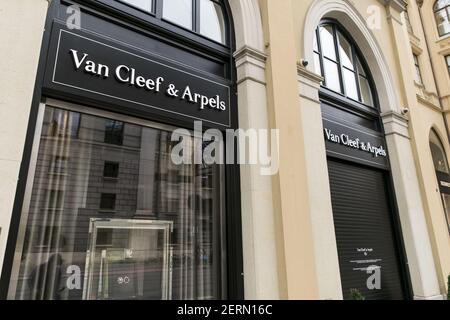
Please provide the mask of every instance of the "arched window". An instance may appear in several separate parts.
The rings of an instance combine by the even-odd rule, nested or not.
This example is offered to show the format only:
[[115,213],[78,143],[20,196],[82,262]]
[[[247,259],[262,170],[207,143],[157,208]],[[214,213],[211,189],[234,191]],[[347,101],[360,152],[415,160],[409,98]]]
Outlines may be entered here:
[[434,130],[432,130],[430,136],[430,147],[436,173],[443,202],[448,226],[450,232],[450,173],[447,156],[446,155],[445,150],[438,136]]
[[446,35],[450,33],[450,0],[437,0],[434,6],[434,13],[436,20],[438,31],[440,36],[442,36]]
[[119,3],[123,3],[139,11],[142,11],[156,18],[193,32],[216,42],[223,44],[227,44],[226,26],[224,14],[223,2],[216,0],[113,0]]
[[374,102],[371,83],[368,71],[356,47],[343,30],[337,24],[329,22],[324,22],[316,29],[316,36],[314,42],[314,51],[316,72],[324,77],[323,86],[350,99],[357,101],[367,106],[374,107]]

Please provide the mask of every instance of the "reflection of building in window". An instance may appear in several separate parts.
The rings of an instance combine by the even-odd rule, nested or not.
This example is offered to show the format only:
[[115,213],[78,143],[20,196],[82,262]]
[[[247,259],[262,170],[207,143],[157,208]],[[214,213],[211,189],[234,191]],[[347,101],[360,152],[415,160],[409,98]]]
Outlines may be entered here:
[[[54,108],[47,107],[44,116],[43,130],[37,162],[24,243],[24,254],[19,273],[18,294],[30,299],[43,297],[40,287],[31,292],[25,279],[35,265],[44,265],[51,254],[61,254],[65,264],[80,266],[84,273],[89,240],[89,220],[95,218],[165,220],[175,223],[171,243],[173,249],[173,299],[210,298],[219,297],[220,240],[221,207],[220,168],[216,166],[176,165],[172,163],[170,155],[173,145],[170,132],[85,114],[79,115],[78,134],[80,139],[67,139],[64,135],[49,137],[48,133],[54,118]],[[150,250],[157,244],[141,244],[138,235],[131,237],[126,233],[118,237],[117,232],[115,238],[106,232],[98,234],[98,244],[106,249],[117,250],[119,237],[121,247]],[[65,299],[81,299],[82,290],[67,290],[58,294]],[[49,284],[62,275],[48,269],[47,280],[42,282]],[[60,110],[61,119],[69,119],[74,112]],[[47,174],[52,171],[65,172],[64,176]],[[64,210],[48,210],[50,203]],[[64,235],[64,250],[59,246],[61,235]],[[52,297],[56,293],[48,292],[45,296]],[[105,143],[106,139],[116,143]],[[152,254],[145,252],[146,258]]]

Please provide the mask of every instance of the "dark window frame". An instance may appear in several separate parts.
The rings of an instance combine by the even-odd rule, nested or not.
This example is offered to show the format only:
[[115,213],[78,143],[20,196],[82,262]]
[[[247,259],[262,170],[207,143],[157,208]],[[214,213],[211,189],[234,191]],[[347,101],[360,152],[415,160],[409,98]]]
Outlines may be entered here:
[[[378,105],[375,92],[375,87],[373,79],[367,64],[360,50],[348,32],[335,19],[323,19],[315,30],[315,35],[317,43],[317,50],[314,50],[313,54],[318,55],[320,63],[321,75],[324,79],[321,86],[322,91],[324,89],[334,96],[338,96],[342,99],[347,100],[350,105],[356,105],[367,113],[367,109],[376,109]],[[320,27],[331,26],[333,31],[334,48],[337,62],[324,56],[322,48],[322,44],[320,36]],[[324,59],[337,63],[338,69],[338,74],[340,86],[340,92],[335,91],[327,87],[324,65]],[[348,43],[350,44],[352,52],[352,58],[354,66],[354,70],[351,70],[343,65],[340,50],[339,35],[343,36]],[[354,73],[356,82],[358,100],[352,98],[347,95],[344,76],[343,77],[344,70],[348,70]],[[361,83],[360,82],[360,77],[361,77],[368,81],[372,104],[367,104],[363,102]],[[357,62],[359,61],[365,74],[360,73]]]
[[189,37],[194,36],[200,42],[211,45],[217,46],[217,45],[223,48],[229,48],[232,40],[230,34],[230,22],[224,2],[220,0],[208,0],[220,6],[224,20],[225,28],[224,42],[222,43],[206,36],[200,33],[200,0],[192,0],[192,28],[190,29],[167,19],[163,18],[163,6],[164,0],[153,0],[152,8],[152,12],[146,11],[126,2],[126,0],[96,0],[100,3],[107,5],[107,6],[131,15],[147,23],[157,24],[167,29]]
[[439,37],[443,37],[450,34],[450,32],[442,33],[440,32],[439,28],[439,24],[437,20],[437,14],[440,12],[446,11],[445,12],[448,18],[447,21],[450,25],[450,4],[443,7],[438,7],[440,0],[438,0],[434,3],[433,7],[433,11],[435,19],[437,31],[438,31]]

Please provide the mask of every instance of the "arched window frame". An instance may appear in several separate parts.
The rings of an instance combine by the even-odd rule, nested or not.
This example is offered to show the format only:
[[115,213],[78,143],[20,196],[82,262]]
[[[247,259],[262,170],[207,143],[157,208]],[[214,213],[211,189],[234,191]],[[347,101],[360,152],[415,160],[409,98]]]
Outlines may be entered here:
[[[322,75],[324,79],[322,87],[335,93],[351,102],[353,104],[357,104],[365,108],[374,109],[378,109],[378,102],[373,79],[367,64],[360,50],[351,36],[335,19],[323,19],[316,29],[315,34],[315,41],[317,42],[317,46],[315,45],[314,51],[316,72]],[[324,65],[325,60],[331,60],[324,56],[320,34],[320,27],[331,26],[333,31],[334,50],[336,55],[336,62],[338,69],[338,74],[340,89],[338,92],[328,86],[326,73]],[[353,71],[343,65],[339,48],[339,38],[338,34],[341,34],[344,39],[348,42],[351,47],[352,54],[352,58],[354,65],[354,69]],[[358,97],[356,99],[348,95],[343,74],[347,70],[355,73],[356,81],[356,88]],[[362,91],[361,82],[363,78],[365,80],[370,98],[370,102],[366,103],[362,97]]]
[[[447,155],[442,140],[436,130],[431,129],[429,139],[430,150],[430,154],[432,158],[433,164],[437,177],[437,181],[439,185],[441,198],[443,205],[445,217],[449,233],[450,235],[450,189],[447,185],[443,186],[441,181],[445,179],[444,183],[450,183],[450,168]],[[440,170],[436,165],[436,160],[433,155],[432,144],[436,145],[442,152],[442,156],[446,172]],[[432,137],[434,134],[436,141],[439,145],[432,141]],[[445,188],[445,191],[442,189]]]
[[164,0],[152,0],[151,10],[146,10],[137,6],[126,0],[96,0],[96,1],[127,15],[139,20],[144,23],[148,23],[162,28],[166,31],[177,34],[201,44],[209,46],[219,51],[223,51],[230,48],[232,45],[231,33],[232,35],[231,24],[232,26],[230,11],[228,7],[223,0],[206,0],[220,6],[224,27],[223,42],[217,41],[204,35],[200,32],[201,20],[200,4],[202,0],[190,0],[192,4],[192,28],[187,28],[170,20],[163,17],[163,10]]
[[[446,5],[445,2],[446,1],[438,0],[434,3],[433,10],[434,14],[437,28],[439,36],[442,37],[447,35],[450,34],[450,0]],[[440,29],[440,25],[441,25],[438,20],[438,14],[440,13],[445,13],[446,19],[442,23],[447,25],[447,31],[444,31]]]

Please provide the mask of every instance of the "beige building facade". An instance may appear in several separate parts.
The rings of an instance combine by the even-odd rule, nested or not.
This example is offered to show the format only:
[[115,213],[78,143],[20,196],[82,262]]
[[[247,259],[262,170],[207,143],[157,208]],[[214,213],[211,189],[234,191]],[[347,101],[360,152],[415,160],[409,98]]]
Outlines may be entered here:
[[[450,273],[450,200],[446,198],[448,163],[441,163],[444,169],[436,167],[450,152],[448,121],[450,121],[450,44],[447,32],[448,25],[435,17],[442,8],[432,1],[273,0],[194,1],[194,7],[208,1],[222,8],[234,34],[219,44],[206,41],[201,27],[193,26],[191,37],[185,29],[179,31],[164,19],[164,8],[158,7],[160,1],[151,2],[148,12],[152,20],[148,25],[143,7],[125,6],[126,1],[101,0],[98,6],[93,1],[22,0],[4,1],[0,5],[0,272],[2,273],[0,292],[2,298],[56,298],[42,288],[50,284],[36,276],[44,265],[48,273],[49,263],[44,257],[59,255],[64,262],[55,262],[62,271],[86,267],[72,262],[67,247],[72,241],[65,239],[65,249],[53,248],[52,242],[33,245],[33,221],[26,219],[32,210],[28,208],[39,193],[33,179],[37,179],[48,117],[54,116],[56,108],[67,111],[67,117],[81,113],[80,135],[88,125],[82,122],[107,118],[116,122],[160,128],[162,125],[178,126],[168,115],[144,116],[144,112],[124,111],[120,104],[114,109],[106,105],[116,103],[103,97],[83,96],[88,90],[74,92],[54,84],[59,65],[52,60],[57,43],[53,41],[56,28],[82,37],[104,39],[135,52],[133,55],[158,53],[183,61],[184,64],[168,61],[183,70],[229,85],[235,91],[235,129],[278,129],[279,142],[271,147],[279,150],[279,170],[274,176],[261,175],[260,165],[239,165],[239,181],[234,181],[232,172],[225,172],[227,188],[218,182],[225,204],[221,212],[234,216],[231,212],[240,211],[227,236],[238,239],[220,250],[231,265],[226,278],[217,275],[224,271],[215,262],[198,262],[204,279],[192,295],[190,277],[182,281],[187,288],[171,285],[172,298],[319,299],[351,299],[350,289],[357,289],[372,299],[443,299],[448,289],[446,282]],[[67,288],[66,278],[58,282],[67,292],[57,298],[79,299],[97,296],[83,287],[91,282],[82,282],[79,288]],[[81,29],[66,30],[63,24],[75,13],[67,9],[74,5],[81,7]],[[148,208],[133,210],[133,219],[118,209],[114,210],[124,220],[155,219]],[[177,265],[169,278],[178,280],[177,267],[181,274],[195,273],[188,263]],[[99,245],[101,259],[108,259],[115,242]],[[142,34],[165,44],[146,47],[138,41]],[[200,66],[209,66],[210,61],[224,61],[219,70],[231,70],[223,75],[213,67],[203,71]],[[100,210],[113,191],[101,191]],[[44,262],[37,266],[23,261],[32,260],[35,253]],[[228,186],[230,179],[237,185],[239,198]],[[119,26],[115,35],[108,34],[108,24]],[[54,68],[53,83],[47,82],[48,70]],[[163,22],[152,22],[162,9]],[[52,186],[47,198],[59,197]],[[154,26],[170,31],[152,34]],[[183,49],[190,59],[169,48]],[[197,53],[190,52],[196,41],[200,43]],[[120,27],[134,32],[128,39]],[[57,223],[50,225],[68,238]],[[169,221],[178,211],[164,213]],[[91,20],[98,10],[101,23]],[[332,89],[332,69],[338,70]],[[195,66],[198,57],[211,56]],[[141,236],[133,236],[129,243],[137,243]],[[198,244],[206,252],[210,242]],[[110,291],[109,294],[128,294],[126,291]],[[119,205],[120,192],[112,198]],[[203,253],[201,261],[213,259]],[[81,249],[71,256],[78,256],[87,249]],[[432,154],[433,146],[443,153]],[[49,230],[46,224],[34,229]],[[125,16],[118,13],[122,9],[129,10]],[[326,47],[329,39],[336,48]],[[57,158],[60,162],[75,155]],[[47,217],[58,217],[53,211]],[[111,267],[117,258],[110,258]],[[36,238],[48,239],[38,233]],[[90,253],[98,247],[89,247]]]

